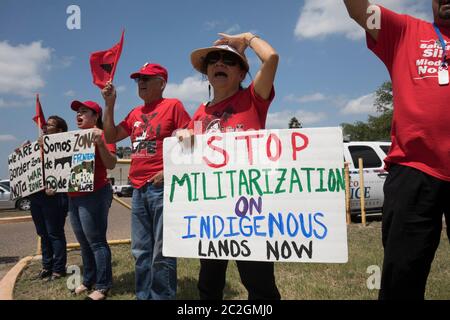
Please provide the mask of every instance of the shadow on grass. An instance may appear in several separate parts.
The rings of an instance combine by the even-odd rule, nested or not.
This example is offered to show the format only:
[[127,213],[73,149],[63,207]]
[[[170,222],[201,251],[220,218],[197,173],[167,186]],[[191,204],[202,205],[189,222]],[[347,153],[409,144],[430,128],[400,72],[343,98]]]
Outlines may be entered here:
[[[382,215],[380,214],[367,214],[366,217],[366,223],[369,224],[373,222],[381,222],[382,220]],[[352,215],[351,218],[351,222],[361,224],[362,222],[362,217],[359,213],[358,215]]]
[[134,296],[135,294],[135,273],[133,272],[129,272],[127,273],[123,273],[113,278],[114,282],[113,284],[112,293],[115,295],[119,295]]
[[17,263],[20,259],[20,257],[18,256],[10,256],[12,257],[6,256],[8,257],[0,257],[0,265],[3,264]]
[[[198,300],[200,299],[198,287],[197,288],[198,281],[196,278],[188,277],[184,277],[178,280],[177,299],[180,300]],[[234,290],[227,282],[224,289],[224,299],[233,299],[239,296],[239,291]]]

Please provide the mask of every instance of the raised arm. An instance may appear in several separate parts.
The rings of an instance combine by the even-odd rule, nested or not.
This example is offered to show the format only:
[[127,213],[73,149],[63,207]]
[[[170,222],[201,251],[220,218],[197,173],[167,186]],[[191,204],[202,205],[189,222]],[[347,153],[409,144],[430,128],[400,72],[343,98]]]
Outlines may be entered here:
[[104,165],[107,169],[111,170],[115,168],[117,162],[117,158],[115,154],[109,151],[105,143],[105,141],[102,136],[104,134],[102,130],[96,128],[94,132],[95,136],[95,143],[97,147],[99,152],[99,156],[100,156]]
[[102,91],[102,95],[105,101],[105,109],[103,121],[103,126],[105,139],[107,143],[115,143],[127,137],[128,135],[125,129],[120,126],[116,126],[114,120],[114,109],[116,97],[116,91],[113,84],[109,81]]
[[262,64],[254,79],[254,88],[256,93],[263,99],[269,99],[278,65],[279,57],[276,51],[270,44],[249,32],[236,35],[229,35],[221,33],[219,35],[223,37],[214,44],[229,44],[234,47],[239,51],[244,52],[247,47],[252,48],[261,61]]
[[374,40],[377,40],[378,38],[379,29],[373,27],[369,22],[374,16],[375,12],[368,7],[372,6],[377,10],[377,5],[373,5],[367,0],[344,0],[347,10],[351,18],[354,20],[371,35]]

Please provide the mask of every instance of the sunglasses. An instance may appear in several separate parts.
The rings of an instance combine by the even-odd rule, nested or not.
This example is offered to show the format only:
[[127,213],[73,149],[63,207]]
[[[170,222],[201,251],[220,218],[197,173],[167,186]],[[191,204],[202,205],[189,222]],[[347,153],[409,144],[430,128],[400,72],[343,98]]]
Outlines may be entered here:
[[230,66],[234,66],[241,62],[240,61],[239,57],[234,54],[230,52],[216,51],[214,51],[207,54],[204,61],[208,65],[214,64],[221,60],[225,65]]
[[159,79],[164,80],[163,78],[159,77],[144,76],[140,76],[140,77],[134,79],[137,84],[140,81],[147,82],[151,80]]

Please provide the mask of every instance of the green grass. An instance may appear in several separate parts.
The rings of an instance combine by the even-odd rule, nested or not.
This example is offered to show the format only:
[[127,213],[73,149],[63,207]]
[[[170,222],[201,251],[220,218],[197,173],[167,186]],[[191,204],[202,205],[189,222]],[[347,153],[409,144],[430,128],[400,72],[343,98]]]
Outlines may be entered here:
[[[276,277],[278,286],[283,299],[291,300],[326,299],[358,299],[377,299],[378,290],[369,290],[365,284],[369,276],[366,272],[368,266],[377,265],[381,267],[382,263],[382,254],[380,222],[372,222],[365,228],[358,224],[353,224],[348,228],[349,260],[348,264],[276,263]],[[15,299],[81,299],[85,297],[71,297],[66,285],[67,278],[50,283],[46,283],[38,280],[32,280],[32,276],[36,274],[40,267],[39,261],[33,261],[24,271],[17,282],[14,295]],[[114,285],[109,299],[134,299],[134,264],[129,245],[112,246],[113,260],[113,271]],[[440,245],[436,254],[428,280],[426,299],[435,299],[450,300],[450,275],[449,244],[446,236],[443,231]],[[178,259],[178,299],[198,299],[197,283],[199,264],[198,259]],[[239,275],[234,262],[230,262],[227,277],[227,283],[224,294],[224,299],[247,299],[246,292],[240,281]],[[68,265],[81,265],[80,251],[71,251],[68,256]]]

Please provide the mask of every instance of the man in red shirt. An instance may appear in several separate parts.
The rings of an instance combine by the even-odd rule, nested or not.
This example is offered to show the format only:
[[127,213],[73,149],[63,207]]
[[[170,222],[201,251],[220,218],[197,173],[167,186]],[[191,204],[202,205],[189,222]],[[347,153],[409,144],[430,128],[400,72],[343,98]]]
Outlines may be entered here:
[[105,139],[109,142],[116,142],[130,136],[132,145],[132,152],[129,178],[134,188],[132,199],[132,252],[135,259],[136,297],[140,300],[147,300],[174,299],[176,294],[177,279],[175,258],[163,257],[162,252],[163,227],[162,222],[163,200],[163,139],[172,136],[173,132],[188,125],[190,117],[179,100],[163,98],[162,95],[168,79],[168,74],[165,68],[160,65],[146,63],[138,72],[131,74],[131,78],[136,80],[138,87],[138,94],[145,104],[134,108],[118,126],[114,124],[114,107],[116,96],[116,92],[111,82],[102,91],[106,107],[104,122]]
[[385,200],[384,199],[382,234],[384,249],[384,260],[379,299],[424,299],[425,286],[435,252],[439,244],[442,227],[442,218],[444,212],[448,226],[450,210],[450,116],[449,108],[450,92],[448,63],[450,56],[450,0],[432,0],[434,24],[406,15],[400,15],[380,6],[373,6],[366,0],[343,0],[351,17],[366,30],[367,45],[386,65],[392,80],[394,100],[394,114],[391,133],[392,145],[385,162],[389,173],[384,186]]

